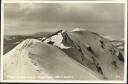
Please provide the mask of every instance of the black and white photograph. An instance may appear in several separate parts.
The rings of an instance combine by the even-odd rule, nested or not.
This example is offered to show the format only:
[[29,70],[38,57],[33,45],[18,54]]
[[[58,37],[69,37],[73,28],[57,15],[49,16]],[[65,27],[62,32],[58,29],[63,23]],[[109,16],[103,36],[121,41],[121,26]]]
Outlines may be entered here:
[[127,56],[125,50],[125,3],[85,3],[87,2],[81,3],[68,3],[68,1],[64,3],[26,3],[28,2],[22,3],[4,3],[3,7],[4,11],[3,16],[4,20],[3,37],[3,54],[2,58],[3,66],[2,77],[4,81],[12,80],[15,81],[32,80],[44,82],[42,81],[70,81],[68,80],[77,81],[124,81],[126,72],[125,71],[125,65]]

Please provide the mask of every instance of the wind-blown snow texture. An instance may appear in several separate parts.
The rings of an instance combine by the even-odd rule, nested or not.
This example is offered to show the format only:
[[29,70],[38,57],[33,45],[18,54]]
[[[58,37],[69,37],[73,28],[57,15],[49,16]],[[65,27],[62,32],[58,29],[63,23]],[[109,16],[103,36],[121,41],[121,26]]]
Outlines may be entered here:
[[[48,37],[46,37],[38,38],[41,40],[33,39],[28,39],[22,42],[10,51],[4,55],[4,79],[8,80],[9,79],[33,79],[37,80],[42,79],[48,79],[55,80],[59,79],[68,80],[105,80],[103,79],[110,80],[122,80],[124,75],[124,58],[122,54],[117,47],[116,47],[108,40],[93,32],[91,32],[87,30],[79,29],[77,29],[79,28],[75,29],[71,32],[60,31]],[[67,76],[70,78],[63,78],[65,77],[57,78],[55,77],[58,76]]]

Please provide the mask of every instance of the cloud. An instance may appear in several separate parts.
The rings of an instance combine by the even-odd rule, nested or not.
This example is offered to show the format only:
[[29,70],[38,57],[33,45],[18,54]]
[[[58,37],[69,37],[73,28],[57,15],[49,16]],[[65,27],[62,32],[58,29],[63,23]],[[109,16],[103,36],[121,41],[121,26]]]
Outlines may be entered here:
[[[117,4],[113,3],[7,3],[3,6],[5,7],[4,11],[5,9],[4,15],[5,13],[5,26],[6,30],[17,29],[24,30],[26,29],[31,30],[29,29],[34,30],[34,28],[49,28],[49,29],[58,27],[59,25],[61,26],[68,27],[81,26],[81,25],[84,26],[87,24],[105,24],[107,25],[112,23],[117,24],[123,24],[124,14],[124,5],[120,3]],[[10,28],[12,29],[9,29]]]
[[101,22],[106,21],[110,22],[115,21],[122,21],[123,19],[123,5],[119,4],[118,5],[114,4],[93,4],[95,3],[89,4],[90,3],[82,4],[74,4],[76,3],[68,4],[70,3],[66,4],[33,4],[32,3],[26,4],[23,3],[19,4],[5,4],[5,19],[6,17],[11,19],[11,18],[19,20],[34,21],[51,22]]

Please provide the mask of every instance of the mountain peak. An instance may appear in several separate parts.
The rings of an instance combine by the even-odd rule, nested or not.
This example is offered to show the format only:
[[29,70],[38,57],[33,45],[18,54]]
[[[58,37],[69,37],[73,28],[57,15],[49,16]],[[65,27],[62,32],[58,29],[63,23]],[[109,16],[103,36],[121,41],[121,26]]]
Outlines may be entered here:
[[64,39],[67,35],[67,34],[64,30],[60,30],[47,37],[43,37],[42,40],[44,43],[51,44],[58,47],[63,49],[67,49],[71,47],[67,46],[66,46],[61,42],[66,39]]
[[72,32],[77,31],[86,31],[86,29],[80,28],[74,28],[72,31]]

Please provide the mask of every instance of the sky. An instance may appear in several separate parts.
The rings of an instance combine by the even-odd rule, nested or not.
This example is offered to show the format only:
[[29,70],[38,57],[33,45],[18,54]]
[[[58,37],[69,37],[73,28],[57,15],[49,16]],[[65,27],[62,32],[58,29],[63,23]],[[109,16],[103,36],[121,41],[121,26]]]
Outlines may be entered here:
[[15,34],[28,34],[37,32],[52,31],[56,31],[60,29],[67,30],[65,31],[70,31],[75,28],[78,27],[83,28],[96,32],[100,34],[106,35],[110,35],[115,38],[123,38],[124,32],[124,5],[120,3],[5,3],[4,8],[4,34],[12,35]]

